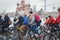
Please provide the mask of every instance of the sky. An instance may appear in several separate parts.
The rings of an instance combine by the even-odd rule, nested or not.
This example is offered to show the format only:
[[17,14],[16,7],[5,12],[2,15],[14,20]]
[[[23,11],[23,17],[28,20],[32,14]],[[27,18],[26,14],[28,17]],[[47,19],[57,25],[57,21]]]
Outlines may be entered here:
[[[16,8],[16,4],[22,0],[0,0],[0,12],[4,12],[2,11],[6,10],[6,12],[15,12]],[[46,11],[52,12],[53,11],[57,11],[57,8],[60,7],[60,0],[46,0],[46,7]],[[31,5],[31,7],[36,6],[36,9],[39,10],[42,8],[43,9],[44,9],[45,1],[45,0],[24,0],[27,2],[25,3],[30,3]],[[55,7],[55,10],[53,10],[53,7]]]

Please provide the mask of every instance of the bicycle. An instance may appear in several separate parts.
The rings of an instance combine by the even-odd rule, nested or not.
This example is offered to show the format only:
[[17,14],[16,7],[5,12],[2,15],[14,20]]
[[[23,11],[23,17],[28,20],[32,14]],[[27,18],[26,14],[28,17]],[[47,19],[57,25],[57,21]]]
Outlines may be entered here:
[[24,35],[25,37],[26,31],[26,25],[24,25],[18,26],[17,24],[16,29],[17,31],[19,36],[19,40],[23,40]]
[[55,26],[49,26],[50,28],[50,30],[46,31],[45,36],[44,35],[43,40],[57,40],[57,38],[55,32]]
[[0,25],[0,34],[1,38],[0,36],[1,40],[3,39],[4,40],[8,40],[9,29],[7,28],[3,28],[3,25]]
[[[42,28],[41,29],[42,25],[39,29],[40,31],[39,32],[41,33],[36,34],[34,33],[32,25],[29,27],[28,28],[26,36],[27,34],[27,40],[29,39],[32,40],[42,40],[43,38],[43,34],[44,32]],[[30,27],[31,27],[31,28],[30,29]]]
[[18,38],[18,34],[16,30],[15,31],[14,27],[9,27],[9,39],[13,40],[17,40]]

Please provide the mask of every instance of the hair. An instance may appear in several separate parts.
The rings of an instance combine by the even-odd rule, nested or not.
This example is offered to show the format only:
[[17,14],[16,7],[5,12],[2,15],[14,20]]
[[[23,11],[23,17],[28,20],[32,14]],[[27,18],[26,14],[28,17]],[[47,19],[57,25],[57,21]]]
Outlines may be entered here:
[[50,17],[51,17],[51,15],[47,16]]
[[46,19],[48,18],[47,16]]

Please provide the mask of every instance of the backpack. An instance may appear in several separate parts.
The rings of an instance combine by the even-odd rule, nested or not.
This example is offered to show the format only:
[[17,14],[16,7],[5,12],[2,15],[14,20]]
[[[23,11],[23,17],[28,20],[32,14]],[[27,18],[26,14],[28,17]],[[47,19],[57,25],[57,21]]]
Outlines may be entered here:
[[40,21],[41,20],[39,15],[37,14],[33,15],[35,16],[35,21]]

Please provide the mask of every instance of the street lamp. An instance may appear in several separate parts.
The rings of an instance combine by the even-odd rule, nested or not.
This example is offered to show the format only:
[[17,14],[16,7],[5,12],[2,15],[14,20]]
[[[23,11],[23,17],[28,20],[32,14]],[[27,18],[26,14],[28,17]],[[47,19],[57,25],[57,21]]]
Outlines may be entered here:
[[53,12],[55,12],[55,7],[53,7]]
[[44,9],[46,12],[46,0],[45,1]]

